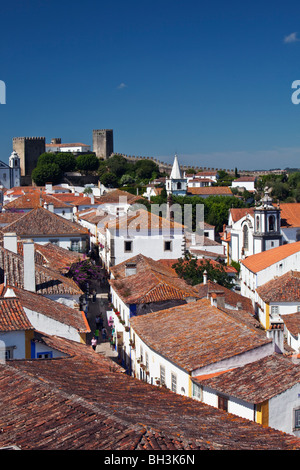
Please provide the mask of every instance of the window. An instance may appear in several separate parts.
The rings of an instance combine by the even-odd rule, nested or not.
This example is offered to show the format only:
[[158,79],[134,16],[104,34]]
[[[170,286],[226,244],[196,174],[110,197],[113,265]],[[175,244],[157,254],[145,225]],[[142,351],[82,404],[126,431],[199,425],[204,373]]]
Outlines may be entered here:
[[274,305],[272,306],[271,307],[271,313],[272,315],[279,314],[279,307],[278,305]]
[[124,252],[132,252],[132,241],[125,241],[124,244]]
[[299,430],[300,428],[300,409],[296,409],[295,411],[294,409],[294,429]]
[[222,396],[218,396],[218,408],[225,411],[228,411],[228,399],[226,397]]
[[177,391],[177,378],[175,374],[173,373],[171,373],[171,388],[172,392],[176,393]]
[[170,241],[164,241],[164,251],[172,251],[172,242]]
[[246,250],[248,250],[248,228],[246,224],[243,228],[243,248]]
[[300,305],[298,305],[297,308],[297,312],[300,312]]
[[165,367],[161,365],[160,366],[160,382],[162,385],[165,384]]
[[58,246],[59,244],[59,240],[57,239],[50,239],[49,242],[53,244]]
[[194,398],[201,401],[201,389],[199,385],[194,382],[193,381],[192,394],[193,398]]
[[52,358],[52,352],[40,352],[42,353],[37,353],[37,359],[47,359]]
[[274,231],[275,229],[275,219],[274,215],[270,215],[269,218],[268,223],[269,221],[269,231]]
[[16,348],[12,347],[6,347],[5,352],[5,360],[13,359],[13,350]]
[[260,220],[258,215],[256,218],[256,231],[259,232],[260,226]]
[[71,250],[73,251],[77,251],[78,253],[79,249],[79,240],[71,240]]

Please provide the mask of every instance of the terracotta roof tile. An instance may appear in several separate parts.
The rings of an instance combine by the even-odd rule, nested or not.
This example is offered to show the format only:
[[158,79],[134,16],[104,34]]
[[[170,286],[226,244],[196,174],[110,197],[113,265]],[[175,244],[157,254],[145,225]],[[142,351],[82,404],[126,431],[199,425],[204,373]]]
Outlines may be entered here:
[[261,271],[278,262],[300,251],[300,242],[295,242],[287,244],[272,248],[266,251],[252,255],[240,261],[245,267],[254,273]]
[[15,298],[11,298],[0,298],[0,331],[4,332],[6,331],[27,330],[31,330],[34,328],[29,321],[20,301]]
[[282,203],[280,204],[281,214],[281,226],[284,227],[289,228],[296,227],[300,227],[300,203]]
[[[38,294],[49,295],[64,295],[79,296],[83,294],[81,290],[72,279],[66,277],[55,270],[36,263],[35,265],[36,277],[36,291]],[[6,280],[9,285],[22,288],[24,287],[24,281],[23,277],[24,269],[23,257],[8,250],[7,250],[0,246],[0,267],[2,271],[6,276]]]
[[43,207],[44,204],[52,204],[56,208],[71,208],[70,204],[63,202],[54,196],[48,194],[44,192],[36,192],[30,193],[19,197],[5,204],[4,207],[5,211],[14,210],[19,209],[17,210],[28,209],[33,209],[39,207]]
[[131,326],[137,335],[151,348],[189,372],[194,370],[232,357],[271,342],[264,335],[258,334],[256,330],[237,321],[212,305],[208,299],[202,299],[184,305],[144,315],[131,318]]
[[73,222],[53,213],[48,210],[41,207],[38,207],[25,214],[17,220],[6,226],[0,230],[4,233],[15,232],[18,236],[23,237],[46,236],[81,236],[88,235],[88,230],[77,223]]
[[[174,271],[161,265],[160,263],[142,255],[138,255],[112,268],[112,273],[116,278],[109,281],[111,286],[125,303],[130,304],[137,304],[155,302],[159,302],[167,300],[183,300],[189,297],[198,297],[197,291],[191,286],[177,276]],[[128,264],[134,264],[136,267],[136,274],[126,277],[125,271]]]
[[217,186],[197,187],[190,187],[189,185],[188,189],[188,193],[192,194],[193,195],[199,195],[199,196],[203,195],[207,196],[212,195],[232,195],[232,192],[230,187],[224,186]]
[[300,302],[300,272],[296,271],[289,271],[289,272],[281,276],[275,278],[262,285],[257,288],[257,292],[264,302],[268,303],[273,302]]
[[90,332],[90,328],[87,322],[84,312],[70,307],[41,295],[18,288],[12,287],[17,299],[22,307],[32,310],[60,322],[70,326],[82,333],[86,333]]
[[174,450],[291,450],[300,448],[300,439],[235,416],[199,402],[173,393],[165,389],[151,385],[120,372],[116,365],[87,346],[58,338],[52,337],[50,345],[66,352],[68,357],[49,360],[8,361],[6,365],[0,365],[0,396],[1,406],[0,417],[1,423],[0,446],[16,445],[23,450],[96,450],[152,450],[156,448],[169,451]]
[[297,337],[300,333],[300,312],[294,312],[296,313],[289,314],[285,314],[281,317],[287,329],[293,336]]
[[226,372],[220,375],[206,379],[198,375],[197,381],[228,395],[256,404],[261,403],[281,393],[299,383],[300,379],[300,372],[299,365],[294,363],[291,358],[278,354],[273,354],[257,361],[245,365]]

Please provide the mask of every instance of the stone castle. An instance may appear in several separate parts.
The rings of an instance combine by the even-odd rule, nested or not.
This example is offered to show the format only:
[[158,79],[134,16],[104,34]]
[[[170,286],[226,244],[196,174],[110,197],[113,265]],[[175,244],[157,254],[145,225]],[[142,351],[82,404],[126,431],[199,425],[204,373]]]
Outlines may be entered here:
[[[39,155],[40,155],[46,151],[46,141],[45,137],[13,137],[13,151],[17,153],[20,157],[21,177],[21,184],[26,185],[31,184],[31,175],[32,171],[36,166]],[[93,131],[93,153],[100,159],[107,159],[114,155],[118,155],[122,156],[132,163],[141,160],[150,160],[157,164],[161,172],[169,174],[171,173],[173,163],[166,163],[161,161],[157,158],[141,156],[133,156],[114,152],[113,129],[97,129]],[[234,174],[234,169],[215,168],[187,165],[180,165],[181,171],[184,172],[190,169],[197,171],[218,171],[223,170],[230,174]],[[243,176],[257,174],[266,174],[271,172],[269,171],[261,171],[257,172],[253,171],[239,170],[239,174]]]

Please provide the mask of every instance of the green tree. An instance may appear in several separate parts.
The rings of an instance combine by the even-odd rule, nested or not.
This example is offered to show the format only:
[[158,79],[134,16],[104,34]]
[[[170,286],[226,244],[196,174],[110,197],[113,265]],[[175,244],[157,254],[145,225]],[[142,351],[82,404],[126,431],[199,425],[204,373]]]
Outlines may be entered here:
[[44,152],[46,153],[42,153],[38,158],[37,162],[37,166],[54,163],[58,163],[56,161],[56,154],[51,152]]
[[76,160],[76,169],[81,172],[88,174],[89,172],[93,172],[97,170],[99,166],[99,159],[93,154],[82,154],[84,155],[79,155]]
[[105,173],[101,178],[100,180],[103,185],[108,188],[117,188],[119,185],[118,179],[116,175],[112,173]]
[[42,165],[38,165],[32,172],[31,176],[36,185],[40,186],[44,186],[47,182],[51,182],[54,184],[56,184],[60,182],[62,175],[62,173],[59,167],[56,163],[47,163]]
[[188,253],[184,258],[180,258],[173,266],[178,276],[182,278],[191,285],[195,285],[199,284],[203,282],[203,275],[205,270],[209,280],[217,282],[218,284],[230,289],[233,285],[233,280],[229,277],[224,268],[222,264],[214,265],[208,260],[199,260],[192,255]]
[[56,162],[59,166],[62,172],[68,172],[75,171],[76,169],[76,158],[73,153],[62,152],[57,154],[56,153],[56,157],[55,164]]

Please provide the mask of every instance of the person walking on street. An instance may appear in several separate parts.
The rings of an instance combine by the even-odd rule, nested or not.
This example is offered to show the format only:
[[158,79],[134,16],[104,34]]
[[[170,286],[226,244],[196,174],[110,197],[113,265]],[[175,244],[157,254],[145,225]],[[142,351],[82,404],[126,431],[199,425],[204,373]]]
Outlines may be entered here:
[[93,350],[96,350],[97,342],[97,340],[94,336],[91,341],[91,343]]
[[95,319],[96,324],[96,328],[99,329],[100,329],[102,325],[101,324],[101,316],[98,314]]
[[107,331],[106,331],[105,327],[103,327],[102,332],[103,341],[104,340],[106,340]]

